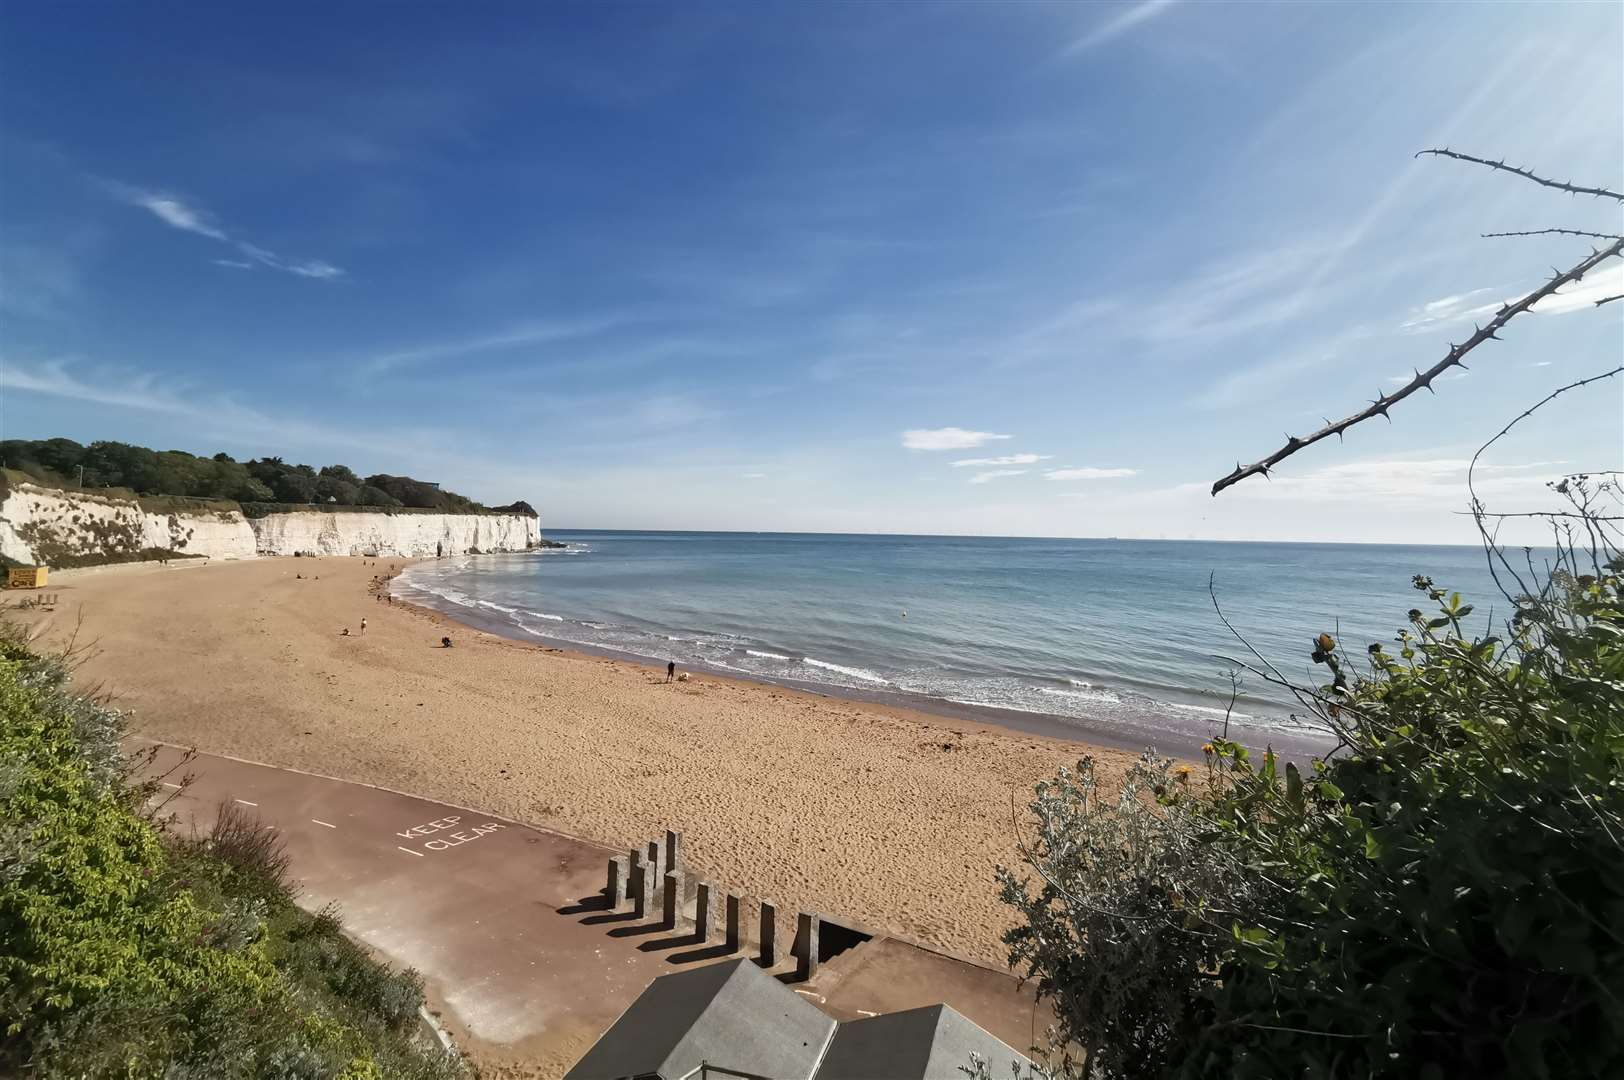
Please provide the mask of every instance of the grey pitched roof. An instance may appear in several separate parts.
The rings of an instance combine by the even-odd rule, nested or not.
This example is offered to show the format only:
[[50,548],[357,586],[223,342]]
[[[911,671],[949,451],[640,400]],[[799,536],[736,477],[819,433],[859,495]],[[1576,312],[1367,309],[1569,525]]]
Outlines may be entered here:
[[680,1080],[704,1062],[779,1080],[809,1080],[836,1026],[833,1020],[750,961],[741,959],[670,974],[656,979],[566,1075],[566,1080],[619,1080],[631,1077],[658,1077],[662,1080]]
[[1029,1074],[1030,1064],[1025,1057],[948,1006],[940,1004],[840,1023],[817,1074],[817,1080],[964,1080],[963,1067],[970,1067],[972,1051],[987,1059],[990,1074],[997,1080],[1010,1076],[1010,1061],[1018,1062],[1023,1076]]

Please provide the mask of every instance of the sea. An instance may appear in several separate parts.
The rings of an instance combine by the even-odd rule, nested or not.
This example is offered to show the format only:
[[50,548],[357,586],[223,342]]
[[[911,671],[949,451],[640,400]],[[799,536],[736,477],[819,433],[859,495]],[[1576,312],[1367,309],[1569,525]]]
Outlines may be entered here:
[[1238,667],[1237,659],[1261,666],[1254,651],[1292,680],[1321,685],[1328,676],[1309,659],[1316,634],[1331,633],[1356,657],[1372,642],[1391,642],[1412,608],[1431,605],[1410,583],[1420,573],[1478,603],[1473,617],[1486,627],[1495,607],[1508,614],[1477,547],[859,535],[551,530],[564,547],[519,554],[448,557],[415,564],[395,580],[395,595],[511,638],[561,646],[976,719],[1052,736],[1184,754],[1222,730],[1245,743],[1280,745],[1301,756],[1324,748],[1327,735],[1283,690]]

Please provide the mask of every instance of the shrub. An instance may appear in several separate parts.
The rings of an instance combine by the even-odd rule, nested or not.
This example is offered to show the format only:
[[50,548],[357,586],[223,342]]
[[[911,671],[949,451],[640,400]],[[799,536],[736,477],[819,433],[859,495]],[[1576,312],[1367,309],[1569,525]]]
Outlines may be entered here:
[[1356,665],[1328,634],[1314,639],[1311,657],[1329,673],[1325,684],[1302,692],[1342,740],[1337,752],[1306,771],[1215,739],[1197,783],[1168,783],[1159,763],[1147,757],[1114,807],[1099,808],[1087,767],[1038,789],[1038,838],[1027,857],[1045,884],[1039,890],[1001,870],[1005,895],[1026,920],[1007,935],[1012,957],[1057,1004],[1057,1072],[1082,1073],[1062,1051],[1072,1041],[1094,1052],[1087,1069],[1095,1076],[1624,1076],[1624,741],[1624,561],[1614,553],[1564,550],[1544,585],[1519,597],[1504,639],[1469,637],[1463,623],[1472,606],[1423,577],[1414,580],[1433,610],[1413,609],[1392,644],[1371,644]]
[[[134,783],[116,749],[122,732],[119,714],[63,691],[70,663],[34,656],[16,629],[0,624],[0,1021],[0,1074],[44,1077],[243,1078],[273,1075],[345,1078],[392,1077],[450,1080],[467,1074],[462,1061],[427,1044],[408,1023],[422,997],[416,972],[392,972],[340,934],[333,910],[308,916],[291,904],[284,881],[285,858],[260,824],[225,812],[217,833],[204,843],[168,841],[140,811],[151,785]],[[328,970],[310,971],[293,960],[304,942],[326,944],[333,961]]]
[[213,858],[238,875],[240,886],[256,895],[280,899],[291,899],[294,893],[288,882],[289,858],[286,853],[284,840],[278,832],[228,798],[219,803],[215,823],[202,847]]

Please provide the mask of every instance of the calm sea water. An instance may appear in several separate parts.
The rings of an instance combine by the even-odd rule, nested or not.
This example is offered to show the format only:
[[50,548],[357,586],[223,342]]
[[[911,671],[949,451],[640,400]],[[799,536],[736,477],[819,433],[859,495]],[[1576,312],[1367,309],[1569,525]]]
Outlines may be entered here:
[[[1308,656],[1314,634],[1336,632],[1355,653],[1370,641],[1389,640],[1423,599],[1408,583],[1419,572],[1476,600],[1485,615],[1497,597],[1477,548],[1447,547],[768,534],[555,531],[567,549],[520,555],[447,558],[412,567],[397,581],[396,594],[520,638],[542,639],[789,684],[944,707],[1049,717],[1088,733],[1130,741],[1171,733],[1199,741],[1221,717],[1231,691],[1221,655],[1243,652],[1216,615],[1207,588],[1212,576],[1225,613],[1259,650],[1291,676],[1320,682]],[[1258,738],[1293,732],[1289,700],[1255,677],[1245,675],[1233,732]]]

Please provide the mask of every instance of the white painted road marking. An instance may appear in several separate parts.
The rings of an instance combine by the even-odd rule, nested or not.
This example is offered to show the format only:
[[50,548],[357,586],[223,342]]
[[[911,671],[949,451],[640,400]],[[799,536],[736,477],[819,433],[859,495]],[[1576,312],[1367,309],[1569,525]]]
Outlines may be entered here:
[[174,783],[166,782],[162,782],[162,786],[176,789],[180,789],[182,785]]
[[423,853],[398,845],[397,846],[398,849],[418,857],[425,857]]
[[234,799],[233,801],[244,805],[257,808],[259,804],[258,803],[240,799]]
[[311,819],[313,823],[327,827],[336,829],[335,825],[316,819]]

